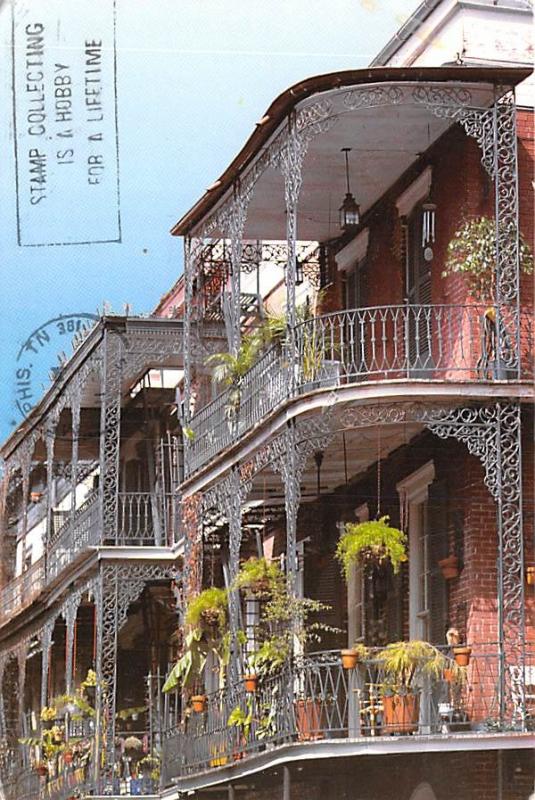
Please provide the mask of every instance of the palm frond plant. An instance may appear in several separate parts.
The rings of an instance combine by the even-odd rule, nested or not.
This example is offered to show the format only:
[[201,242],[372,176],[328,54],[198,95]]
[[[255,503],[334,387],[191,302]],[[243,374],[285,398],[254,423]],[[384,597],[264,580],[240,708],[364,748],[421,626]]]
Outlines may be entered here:
[[426,641],[411,640],[390,643],[378,654],[377,658],[384,670],[386,685],[398,693],[409,694],[415,687],[415,675],[425,676],[438,681],[442,676],[447,661],[443,654],[434,646]]
[[243,378],[256,362],[262,348],[262,338],[256,330],[243,336],[237,353],[222,352],[211,355],[206,359],[205,364],[212,368],[212,381],[217,385],[222,385],[228,389],[228,410],[234,413],[238,411],[241,399],[241,383]]
[[371,520],[358,523],[347,522],[344,531],[338,542],[336,550],[336,557],[341,563],[344,575],[348,579],[351,568],[355,563],[360,563],[364,566],[371,563],[391,563],[394,573],[399,573],[400,565],[407,560],[407,537],[402,531],[389,525],[389,516],[384,516],[377,520]]
[[432,680],[440,680],[447,660],[436,647],[425,641],[412,640],[392,642],[378,654],[377,658],[384,672],[384,681],[382,686],[383,704],[383,723],[388,733],[410,733],[415,731],[418,726],[420,700],[416,678],[426,677]]

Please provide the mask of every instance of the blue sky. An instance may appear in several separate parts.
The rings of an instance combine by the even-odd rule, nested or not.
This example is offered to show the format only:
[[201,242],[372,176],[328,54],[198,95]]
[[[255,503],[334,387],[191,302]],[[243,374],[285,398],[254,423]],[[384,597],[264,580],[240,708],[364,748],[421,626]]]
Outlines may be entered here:
[[[3,299],[0,329],[2,380],[0,386],[0,438],[4,438],[21,418],[15,407],[17,351],[34,329],[61,314],[95,311],[105,300],[118,313],[128,301],[137,313],[150,311],[182,270],[181,242],[169,235],[169,228],[225,168],[274,97],[292,83],[318,73],[366,66],[417,5],[416,0],[332,0],[325,2],[298,0],[116,0],[117,74],[117,115],[120,173],[121,242],[22,248],[17,241],[12,76],[11,8],[0,0],[0,39],[2,46],[1,107],[7,111],[0,125],[0,153],[3,177],[0,187],[0,251]],[[112,31],[112,0],[77,0],[69,4],[56,0],[15,0],[18,137],[20,194],[27,189],[28,173],[28,113],[38,108],[38,91],[23,96],[23,81],[36,78],[39,67],[28,67],[27,44],[41,25],[45,30],[49,70],[45,76],[46,102],[51,104],[55,75],[71,74],[72,86],[78,103],[84,96],[78,90],[82,75],[84,42],[99,39],[98,19],[102,19],[104,33]],[[78,194],[79,182],[71,190],[48,183],[50,205],[41,202],[38,210],[50,208],[49,224],[30,233],[47,242],[47,228],[87,227],[93,233],[114,222],[105,205],[113,202],[114,173],[111,140],[112,105],[111,54],[105,51],[101,77],[97,71],[95,102],[102,96],[106,115],[107,183],[100,200],[92,201],[87,193]],[[39,362],[33,373],[35,400],[60,349],[68,352],[67,337],[57,337],[36,356]],[[67,176],[86,163],[86,151],[82,162],[56,170]],[[84,122],[82,134],[98,129]],[[32,215],[36,210],[28,206],[24,214]],[[46,106],[50,123],[52,106]],[[81,104],[75,114],[81,120]]]

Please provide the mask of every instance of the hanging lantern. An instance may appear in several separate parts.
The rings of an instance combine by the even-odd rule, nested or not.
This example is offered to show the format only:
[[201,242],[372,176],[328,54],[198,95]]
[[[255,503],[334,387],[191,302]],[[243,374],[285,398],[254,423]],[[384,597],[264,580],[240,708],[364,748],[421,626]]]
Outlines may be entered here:
[[349,177],[348,154],[352,148],[341,148],[345,155],[346,183],[346,194],[342,204],[339,210],[340,220],[340,227],[345,231],[350,230],[358,225],[360,221],[360,208],[350,190]]

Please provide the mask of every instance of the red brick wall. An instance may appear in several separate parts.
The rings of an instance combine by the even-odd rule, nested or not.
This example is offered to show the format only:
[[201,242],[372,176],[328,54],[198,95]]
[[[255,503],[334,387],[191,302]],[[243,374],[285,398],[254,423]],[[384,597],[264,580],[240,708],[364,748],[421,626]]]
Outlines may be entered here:
[[[290,764],[291,784],[290,800],[379,800],[409,800],[418,786],[428,783],[438,800],[529,800],[533,785],[533,757],[530,751],[503,751],[500,768],[499,763],[500,756],[495,752],[426,753],[397,756],[378,755],[323,759]],[[283,769],[279,767],[249,776],[242,782],[234,782],[236,796],[243,800],[282,800]],[[215,800],[228,800],[227,789],[211,796]],[[500,769],[502,786],[500,793]]]

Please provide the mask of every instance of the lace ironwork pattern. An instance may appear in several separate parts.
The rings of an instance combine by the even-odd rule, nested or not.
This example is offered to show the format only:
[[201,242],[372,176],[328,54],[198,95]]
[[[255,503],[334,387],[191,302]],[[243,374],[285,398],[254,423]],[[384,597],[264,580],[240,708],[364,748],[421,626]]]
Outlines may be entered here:
[[140,564],[106,564],[101,567],[99,586],[95,587],[97,608],[97,729],[106,720],[104,748],[106,777],[111,781],[113,768],[115,761],[115,715],[117,668],[117,645],[119,632],[125,623],[130,605],[139,598],[147,582],[157,580],[175,580],[177,575],[175,566],[150,563]]

